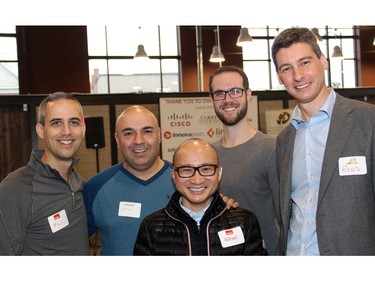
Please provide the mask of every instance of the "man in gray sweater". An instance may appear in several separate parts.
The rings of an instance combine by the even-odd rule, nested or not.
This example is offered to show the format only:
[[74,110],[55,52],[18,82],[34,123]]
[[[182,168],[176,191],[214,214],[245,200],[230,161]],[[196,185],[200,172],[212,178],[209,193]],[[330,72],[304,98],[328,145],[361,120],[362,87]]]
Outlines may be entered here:
[[278,255],[279,227],[278,219],[279,205],[279,193],[275,157],[275,138],[268,136],[263,133],[252,128],[246,118],[248,107],[248,103],[251,99],[251,93],[247,76],[242,69],[234,66],[224,66],[217,69],[211,76],[209,80],[210,93],[216,114],[223,124],[223,138],[213,144],[219,154],[220,163],[224,169],[219,191],[239,202],[240,206],[253,212],[258,219],[265,245],[269,255]]
[[82,108],[79,102],[70,94],[59,92],[47,96],[39,106],[39,118],[36,128],[37,136],[44,141],[44,150],[33,150],[28,164],[9,174],[0,184],[0,255],[89,255],[89,248],[86,217],[83,198],[83,181],[75,168],[77,161],[74,157],[85,134],[85,127]]

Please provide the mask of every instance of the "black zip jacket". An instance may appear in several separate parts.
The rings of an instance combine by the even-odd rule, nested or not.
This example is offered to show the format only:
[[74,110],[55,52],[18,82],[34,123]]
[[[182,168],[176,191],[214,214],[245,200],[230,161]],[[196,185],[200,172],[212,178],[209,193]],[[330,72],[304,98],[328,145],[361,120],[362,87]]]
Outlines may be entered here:
[[[217,191],[213,196],[212,203],[205,213],[199,225],[180,207],[179,200],[181,195],[175,192],[168,204],[165,208],[154,213],[145,218],[141,224],[134,249],[134,255],[268,255],[263,246],[259,224],[254,214],[247,210],[240,208],[226,210],[226,204]],[[239,226],[243,233],[245,242],[240,244],[223,248],[218,233],[219,231],[232,229]]]

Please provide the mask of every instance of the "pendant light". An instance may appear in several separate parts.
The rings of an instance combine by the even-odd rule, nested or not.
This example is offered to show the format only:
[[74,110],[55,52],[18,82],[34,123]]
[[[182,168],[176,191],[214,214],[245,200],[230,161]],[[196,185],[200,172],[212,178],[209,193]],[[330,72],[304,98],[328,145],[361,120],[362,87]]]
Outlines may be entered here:
[[145,53],[144,45],[140,44],[138,45],[138,49],[134,57],[134,59],[147,59],[149,58],[146,52]]
[[341,48],[338,45],[334,46],[334,47],[332,55],[332,58],[337,59],[342,59],[340,60],[344,59],[343,54]]
[[373,44],[375,47],[375,36],[374,38]]
[[250,36],[247,28],[241,28],[240,33],[240,35],[238,36],[236,45],[239,46],[243,46],[248,43],[252,42],[252,37]]
[[219,47],[220,46],[217,45],[213,46],[213,50],[211,54],[210,59],[209,61],[212,62],[221,62],[225,61],[224,55],[223,55],[219,49]]
[[[333,59],[342,60],[344,59],[342,51],[340,46],[336,45],[335,47],[334,45],[332,56]],[[335,29],[335,39],[337,39],[336,37],[337,33],[337,29]],[[340,41],[341,43],[341,38]],[[341,33],[340,34],[341,36]]]
[[[143,44],[139,44],[137,50],[136,55],[135,53],[134,59],[147,59],[149,58],[146,52],[145,51],[144,45]],[[141,28],[142,27],[139,27],[139,31]]]
[[217,62],[221,63],[221,62],[225,61],[224,55],[222,54],[220,46],[220,40],[219,27],[218,25],[216,30],[214,30],[215,34],[215,38],[216,44],[213,48],[213,50],[210,57],[209,61],[212,62]]

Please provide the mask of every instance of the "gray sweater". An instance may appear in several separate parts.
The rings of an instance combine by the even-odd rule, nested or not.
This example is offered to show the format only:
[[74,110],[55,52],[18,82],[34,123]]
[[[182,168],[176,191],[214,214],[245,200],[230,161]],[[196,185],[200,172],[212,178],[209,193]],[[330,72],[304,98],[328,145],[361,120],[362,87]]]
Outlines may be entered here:
[[64,180],[56,170],[40,161],[43,151],[33,151],[27,165],[9,174],[0,184],[0,255],[89,255],[87,224],[82,192],[83,180],[75,169],[76,159],[74,160],[69,173],[68,183]]
[[242,144],[232,148],[226,148],[221,145],[221,139],[213,144],[219,154],[220,163],[223,168],[223,172],[221,181],[219,191],[229,197],[239,202],[240,207],[247,209],[255,214],[259,222],[261,228],[262,236],[265,241],[266,247],[269,255],[278,255],[279,229],[278,219],[279,205],[279,190],[276,170],[275,153],[275,138],[258,131],[254,137],[248,141]]

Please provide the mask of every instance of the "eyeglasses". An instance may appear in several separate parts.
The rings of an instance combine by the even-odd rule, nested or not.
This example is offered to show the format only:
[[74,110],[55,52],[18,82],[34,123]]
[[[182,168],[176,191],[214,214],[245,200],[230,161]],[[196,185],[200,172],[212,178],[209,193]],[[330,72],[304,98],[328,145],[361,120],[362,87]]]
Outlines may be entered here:
[[216,173],[216,169],[220,166],[216,164],[205,164],[207,165],[202,165],[197,167],[185,166],[177,167],[173,169],[178,172],[179,177],[184,178],[189,178],[194,176],[196,171],[198,171],[200,175],[204,177],[212,176]]
[[242,97],[243,93],[246,90],[242,88],[233,88],[227,91],[221,90],[216,91],[211,94],[212,98],[216,101],[223,100],[225,99],[227,94],[232,98],[238,98]]

